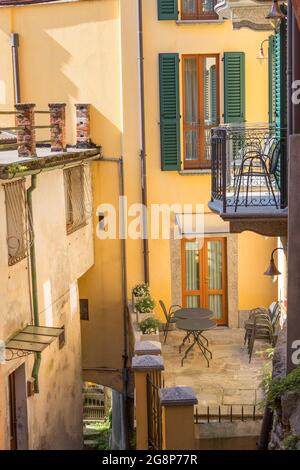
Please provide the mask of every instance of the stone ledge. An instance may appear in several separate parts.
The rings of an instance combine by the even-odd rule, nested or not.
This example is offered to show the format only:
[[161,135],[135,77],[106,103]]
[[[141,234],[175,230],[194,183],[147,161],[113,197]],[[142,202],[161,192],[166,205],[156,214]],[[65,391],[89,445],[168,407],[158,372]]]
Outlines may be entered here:
[[160,402],[162,406],[182,406],[197,405],[198,401],[194,391],[191,387],[172,387],[170,388],[164,388],[159,390],[159,394]]
[[214,24],[212,25],[219,24],[224,24],[224,20],[222,19],[202,19],[200,20],[177,20],[176,23],[178,26],[185,25],[197,25],[206,24],[204,25],[210,24]]
[[164,370],[164,364],[163,357],[161,356],[148,355],[144,355],[142,356],[134,356],[132,360],[132,370],[135,371],[161,370]]
[[185,169],[186,170],[181,170],[177,172],[182,176],[193,176],[206,175],[211,174],[211,169],[198,169],[194,170],[190,169],[191,170]]
[[135,344],[135,355],[139,356],[144,355],[160,355],[162,351],[161,344],[159,341],[152,341],[146,340],[144,341],[137,341]]

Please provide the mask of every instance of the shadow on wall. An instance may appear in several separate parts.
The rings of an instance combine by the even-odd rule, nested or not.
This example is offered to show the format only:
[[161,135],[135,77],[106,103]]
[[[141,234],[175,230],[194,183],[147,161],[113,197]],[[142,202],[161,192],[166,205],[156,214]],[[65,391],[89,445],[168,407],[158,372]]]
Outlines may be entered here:
[[[67,111],[67,129],[73,129],[72,133],[68,132],[68,141],[74,141],[75,137],[74,127],[75,117],[72,107],[75,102],[86,102],[93,103],[92,118],[92,137],[97,144],[102,140],[115,143],[117,149],[110,149],[110,153],[119,150],[121,125],[120,98],[119,22],[118,2],[114,0],[105,0],[100,2],[85,2],[28,7],[12,10],[14,29],[20,35],[20,72],[22,101],[36,103],[38,109],[46,109],[49,102],[65,102],[70,105]],[[7,35],[7,54],[11,54],[9,39],[10,28],[8,24],[2,27]],[[10,82],[6,87],[12,87]]]

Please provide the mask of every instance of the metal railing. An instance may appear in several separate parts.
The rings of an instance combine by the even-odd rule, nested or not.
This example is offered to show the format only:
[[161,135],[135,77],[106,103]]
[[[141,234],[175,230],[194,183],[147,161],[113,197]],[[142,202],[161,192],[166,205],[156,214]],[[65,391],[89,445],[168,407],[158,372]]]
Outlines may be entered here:
[[[51,151],[59,153],[67,151],[67,147],[75,147],[72,145],[67,145],[66,140],[66,103],[50,103],[47,110],[35,110],[35,104],[19,103],[15,105],[15,110],[0,111],[0,116],[2,120],[0,127],[0,151],[14,150],[17,149],[19,157],[36,157],[36,147],[51,147]],[[85,149],[94,148],[95,146],[90,139],[90,113],[88,104],[75,104],[76,122],[76,147]],[[37,117],[40,121],[36,124]]]
[[105,411],[104,406],[90,406],[88,405],[83,407],[83,419],[87,421],[101,421],[105,419]]
[[219,423],[241,421],[256,421],[262,418],[262,412],[258,409],[257,405],[224,405],[220,406],[195,407],[194,412],[194,424]]
[[[7,135],[7,139],[0,140],[0,150],[9,150],[7,149],[13,150],[18,148],[17,135],[18,131],[26,129],[26,126],[22,125],[18,125],[16,124],[9,126],[1,126],[0,131],[1,133],[5,132]],[[49,125],[45,125],[39,124],[41,125],[35,125],[31,127],[35,130],[50,130],[55,128],[56,126],[48,124]],[[15,120],[18,113],[18,111],[0,111],[0,116],[13,116]],[[48,144],[51,144],[51,139],[44,139],[40,138],[35,140],[36,145],[40,146]],[[34,115],[46,115],[50,116],[51,112],[47,110],[34,110]],[[12,142],[7,142],[6,140],[10,140]]]
[[244,208],[270,208],[275,210],[284,209],[287,205],[286,130],[279,130],[267,124],[261,124],[249,125],[244,125],[224,125],[212,129],[211,138],[212,174],[212,201],[219,201],[223,214],[229,211],[237,212]]
[[147,396],[148,418],[148,432],[149,450],[162,450],[162,411],[159,398],[159,389],[163,387],[163,381],[161,371],[154,370],[153,372],[147,374]]

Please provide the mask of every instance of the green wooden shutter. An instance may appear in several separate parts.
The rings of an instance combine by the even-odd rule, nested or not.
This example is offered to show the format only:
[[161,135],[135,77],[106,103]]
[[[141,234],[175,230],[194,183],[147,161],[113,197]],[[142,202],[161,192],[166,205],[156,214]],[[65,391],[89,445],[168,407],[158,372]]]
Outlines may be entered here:
[[245,54],[242,52],[229,52],[224,54],[224,123],[241,123],[245,121]]
[[216,66],[212,65],[210,69],[210,88],[211,92],[210,96],[211,104],[211,116],[210,116],[212,123],[216,123],[217,119],[217,91],[216,70]]
[[161,170],[180,170],[180,116],[179,93],[179,55],[175,53],[159,54],[159,73],[160,95],[160,122],[161,144]]
[[284,207],[287,201],[286,182],[287,178],[286,174],[287,168],[286,162],[287,150],[287,74],[287,21],[282,21],[279,29],[276,33],[274,39],[274,58],[275,80],[275,122],[276,136],[278,140],[281,140],[281,154],[275,174],[276,180],[281,192],[281,205]]
[[282,64],[281,51],[281,37],[280,33],[276,33],[274,40],[274,57],[275,81],[274,85],[275,93],[275,124],[278,136],[280,139],[281,119],[281,99],[282,101],[281,93],[282,71],[281,62]]
[[158,19],[161,20],[177,20],[178,18],[178,0],[158,0]]
[[275,53],[274,55],[275,47],[275,36],[273,35],[269,37],[268,60],[268,65],[269,87],[269,107],[268,105],[269,111],[269,122],[272,126],[275,124],[276,100],[275,83],[276,81],[275,68]]

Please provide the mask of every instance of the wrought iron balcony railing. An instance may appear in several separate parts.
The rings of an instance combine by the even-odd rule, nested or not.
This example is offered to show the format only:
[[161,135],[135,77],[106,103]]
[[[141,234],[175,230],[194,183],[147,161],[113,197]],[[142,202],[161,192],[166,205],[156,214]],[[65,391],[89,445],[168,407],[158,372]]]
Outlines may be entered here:
[[224,125],[212,129],[211,139],[212,153],[212,201],[214,208],[223,213],[239,213],[244,212],[251,213],[275,212],[287,208],[286,131],[264,124],[248,125]]

